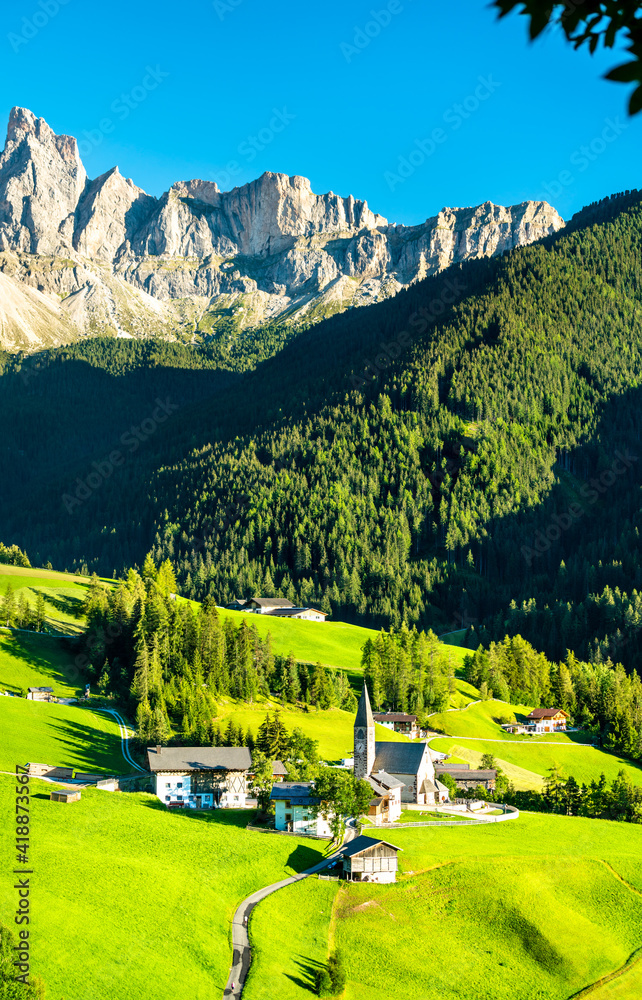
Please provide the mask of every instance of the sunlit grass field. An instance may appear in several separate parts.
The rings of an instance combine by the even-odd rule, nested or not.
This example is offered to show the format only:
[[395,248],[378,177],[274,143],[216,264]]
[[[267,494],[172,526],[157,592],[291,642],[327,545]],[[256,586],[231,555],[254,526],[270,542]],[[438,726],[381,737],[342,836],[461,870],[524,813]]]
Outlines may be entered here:
[[[32,973],[43,977],[50,1000],[125,1000],[208,1000],[222,995],[232,959],[230,924],[234,909],[243,898],[260,887],[317,862],[322,856],[318,843],[245,830],[250,813],[223,810],[196,814],[169,813],[153,795],[83,790],[81,801],[63,805],[48,799],[50,786],[32,781],[32,865],[34,869]],[[0,920],[9,925],[16,905],[13,876],[0,880]],[[0,808],[4,817],[13,812],[14,783],[10,778],[0,778]],[[3,858],[11,858],[11,825],[5,822],[0,833]]]
[[[409,995],[431,1000],[566,1000],[578,991],[621,968],[642,941],[642,896],[615,875],[622,871],[642,877],[642,829],[626,824],[544,815],[524,814],[517,820],[485,827],[414,828],[386,831],[386,837],[401,848],[399,881],[391,886],[321,882],[309,883],[305,894],[286,889],[260,905],[252,919],[254,937],[263,941],[247,995],[250,1000],[263,1000],[266,978],[274,1000],[303,1000],[309,993],[312,971],[319,960],[318,921],[324,919],[328,894],[334,891],[335,903],[329,938],[342,950],[348,973],[346,1000],[401,1000]],[[635,1000],[640,968],[635,967],[593,995],[600,1000]],[[438,961],[423,962],[423,942],[438,942]]]
[[0,696],[0,770],[14,771],[16,763],[22,765],[30,762],[78,768],[83,771],[123,774],[131,772],[131,768],[122,755],[119,729],[112,716],[83,707],[40,702]]
[[478,767],[483,754],[492,753],[499,766],[514,783],[516,788],[536,788],[541,786],[543,778],[553,766],[560,767],[567,776],[573,775],[579,783],[598,779],[602,771],[611,782],[622,768],[633,783],[642,785],[642,768],[617,754],[608,753],[597,748],[573,742],[567,737],[548,742],[547,738],[541,737],[541,741],[505,741],[501,743],[472,739],[440,737],[430,741],[430,749],[453,754],[457,759],[466,761],[473,767]]
[[[353,731],[355,715],[336,708],[324,711],[312,709],[308,712],[290,707],[281,707],[280,703],[269,701],[260,702],[250,705],[225,699],[219,705],[219,712],[215,721],[223,730],[230,718],[245,731],[250,727],[255,737],[259,726],[265,718],[267,711],[271,714],[278,708],[281,719],[286,728],[290,731],[297,727],[303,730],[306,736],[318,741],[320,754],[323,759],[334,760],[352,756],[354,738]],[[376,740],[394,742],[407,742],[407,737],[376,724]]]
[[74,664],[74,658],[63,640],[27,632],[12,632],[5,630],[0,632],[0,689],[18,693],[22,690],[26,693],[27,687],[51,686],[56,697],[75,697],[84,690],[84,682]]

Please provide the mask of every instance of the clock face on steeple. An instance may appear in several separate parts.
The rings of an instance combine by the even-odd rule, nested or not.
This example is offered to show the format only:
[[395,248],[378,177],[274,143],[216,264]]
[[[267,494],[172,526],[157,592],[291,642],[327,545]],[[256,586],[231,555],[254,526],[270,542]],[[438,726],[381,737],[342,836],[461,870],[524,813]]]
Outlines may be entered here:
[[355,747],[357,753],[361,753],[365,750],[365,745],[363,741],[360,741],[356,742]]

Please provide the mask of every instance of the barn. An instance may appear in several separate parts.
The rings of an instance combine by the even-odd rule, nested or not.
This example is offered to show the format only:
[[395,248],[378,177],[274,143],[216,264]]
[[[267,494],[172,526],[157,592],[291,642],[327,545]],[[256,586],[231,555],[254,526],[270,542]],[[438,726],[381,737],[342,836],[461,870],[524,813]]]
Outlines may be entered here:
[[347,879],[351,881],[386,883],[395,882],[398,868],[398,860],[397,856],[400,849],[389,842],[361,835],[344,846],[340,853],[343,875]]

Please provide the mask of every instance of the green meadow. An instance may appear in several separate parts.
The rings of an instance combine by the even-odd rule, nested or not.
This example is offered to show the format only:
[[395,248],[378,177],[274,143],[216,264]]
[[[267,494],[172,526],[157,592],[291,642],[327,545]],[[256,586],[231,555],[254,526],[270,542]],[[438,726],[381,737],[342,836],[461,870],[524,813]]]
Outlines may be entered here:
[[[314,709],[307,712],[291,707],[282,707],[279,702],[269,701],[258,702],[250,705],[225,699],[219,703],[216,721],[223,729],[231,718],[236,725],[241,725],[246,732],[249,727],[255,736],[259,726],[264,719],[267,711],[271,713],[278,709],[282,722],[290,732],[297,727],[302,729],[308,737],[318,741],[320,757],[327,760],[336,760],[353,755],[353,740],[354,714],[336,708],[318,711]],[[384,741],[406,742],[408,737],[392,732],[377,723],[376,728],[376,738]]]
[[478,767],[483,754],[493,753],[498,764],[518,789],[539,788],[547,771],[554,767],[560,767],[566,776],[572,775],[581,783],[597,779],[603,771],[609,781],[613,780],[622,768],[633,783],[642,785],[642,768],[617,754],[608,753],[597,748],[572,741],[568,736],[560,736],[553,740],[541,736],[541,741],[527,739],[497,742],[472,739],[442,737],[431,739],[430,744],[431,749],[452,754],[456,759],[466,761],[473,767]]
[[28,687],[51,686],[56,697],[75,697],[84,690],[84,685],[64,640],[28,632],[1,630],[0,635],[0,691],[26,692]]
[[[64,804],[48,800],[50,786],[32,780],[32,859],[37,888],[33,896],[33,973],[43,977],[50,1000],[103,1000],[107,997],[144,1000],[210,1000],[223,992],[232,958],[230,924],[237,903],[257,889],[316,863],[322,857],[317,843],[245,830],[248,812],[220,811],[196,814],[168,813],[154,796],[83,790],[80,802]],[[0,921],[10,925],[16,901],[11,879],[0,881]],[[0,806],[3,817],[13,813],[14,782],[0,777]],[[2,857],[11,858],[11,825],[2,824]]]
[[[304,893],[285,888],[260,905],[252,916],[251,931],[257,942],[256,964],[247,988],[248,1000],[267,999],[266,980],[274,1000],[305,1000],[319,955],[318,923],[325,923],[328,894],[335,893],[329,940],[343,952],[348,975],[345,1000],[404,1000],[408,995],[433,1000],[564,1000],[620,969],[642,941],[642,895],[622,872],[642,878],[642,829],[619,823],[524,813],[520,819],[485,827],[412,828],[387,831],[390,840],[401,848],[399,881],[391,886],[308,881]],[[598,1000],[634,1000],[640,968],[636,965],[591,995]]]
[[126,774],[132,769],[122,755],[119,728],[112,716],[80,706],[47,703],[9,697],[0,697],[0,771],[14,771],[16,764],[24,765],[29,762],[71,767],[84,771]]
[[35,605],[37,591],[41,591],[45,599],[45,609],[48,627],[53,631],[65,634],[81,631],[82,625],[82,606],[89,584],[89,578],[48,570],[0,565],[0,595],[4,595],[7,585],[10,584],[16,597],[23,592],[30,604]]

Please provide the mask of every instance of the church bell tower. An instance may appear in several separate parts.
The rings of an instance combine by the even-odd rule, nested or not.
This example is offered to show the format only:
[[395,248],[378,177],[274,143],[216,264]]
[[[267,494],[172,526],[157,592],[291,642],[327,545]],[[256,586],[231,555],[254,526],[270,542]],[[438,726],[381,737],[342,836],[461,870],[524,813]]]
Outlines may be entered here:
[[366,684],[365,681],[359,701],[354,726],[354,775],[358,778],[366,778],[371,774],[375,760],[375,725]]

